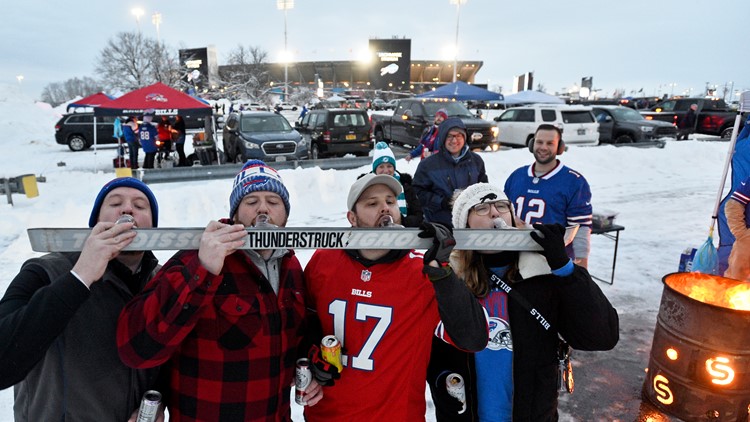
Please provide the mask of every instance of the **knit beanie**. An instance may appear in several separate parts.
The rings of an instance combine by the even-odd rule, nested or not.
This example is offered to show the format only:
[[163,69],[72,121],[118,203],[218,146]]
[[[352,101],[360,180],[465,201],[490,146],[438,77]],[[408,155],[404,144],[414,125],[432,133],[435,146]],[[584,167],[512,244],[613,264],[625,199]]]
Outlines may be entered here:
[[467,222],[469,213],[472,207],[483,202],[501,200],[508,200],[507,196],[500,190],[494,186],[488,183],[476,183],[466,188],[454,199],[452,211],[452,224],[455,229],[462,229],[467,227]]
[[289,194],[280,176],[276,170],[266,165],[263,161],[257,160],[248,160],[245,164],[240,172],[236,175],[230,197],[230,218],[232,220],[243,198],[247,195],[253,192],[262,191],[272,192],[278,194],[281,198],[284,204],[287,216],[288,216],[290,211]]
[[98,220],[102,204],[107,195],[116,188],[124,187],[128,187],[136,189],[142,192],[148,199],[152,215],[152,225],[154,228],[158,227],[158,204],[155,197],[149,187],[144,183],[136,178],[128,177],[114,179],[103,186],[96,198],[94,204],[89,221],[89,227],[94,227]]
[[443,120],[448,119],[448,113],[446,109],[445,108],[441,108],[437,110],[435,114],[435,118],[439,117],[437,116],[442,116]]
[[375,148],[373,154],[373,165],[372,167],[374,172],[380,164],[387,163],[392,164],[395,170],[396,166],[396,162],[395,157],[392,151],[389,147],[387,143],[381,141],[381,142],[376,143]]

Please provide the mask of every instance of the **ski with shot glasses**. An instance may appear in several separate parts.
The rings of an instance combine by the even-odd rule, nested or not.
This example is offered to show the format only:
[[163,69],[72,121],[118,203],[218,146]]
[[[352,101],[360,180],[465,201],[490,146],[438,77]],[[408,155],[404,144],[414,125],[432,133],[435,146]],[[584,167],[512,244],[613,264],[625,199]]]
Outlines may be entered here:
[[[394,226],[377,228],[309,227],[300,228],[260,225],[256,227],[248,227],[245,242],[239,249],[263,250],[269,249],[428,249],[432,244],[432,238],[419,238],[420,229],[414,228],[406,228]],[[499,228],[497,229],[457,229],[453,231],[457,250],[518,251],[541,251],[542,247],[529,236],[533,229]],[[128,251],[185,250],[198,250],[204,228],[134,228],[136,235],[133,241],[122,250]],[[32,249],[37,252],[80,252],[92,229],[88,228],[32,228],[27,230]],[[565,243],[569,244],[573,239],[578,229],[577,225],[566,228]]]

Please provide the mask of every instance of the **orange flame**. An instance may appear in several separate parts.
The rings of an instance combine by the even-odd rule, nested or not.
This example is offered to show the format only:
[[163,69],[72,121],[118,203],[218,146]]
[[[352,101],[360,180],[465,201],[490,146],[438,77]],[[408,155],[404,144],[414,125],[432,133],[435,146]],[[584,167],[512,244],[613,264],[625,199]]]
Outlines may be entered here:
[[727,278],[699,273],[682,273],[670,275],[665,281],[668,285],[679,292],[691,298],[699,301],[705,303],[730,309],[750,311],[750,284]]

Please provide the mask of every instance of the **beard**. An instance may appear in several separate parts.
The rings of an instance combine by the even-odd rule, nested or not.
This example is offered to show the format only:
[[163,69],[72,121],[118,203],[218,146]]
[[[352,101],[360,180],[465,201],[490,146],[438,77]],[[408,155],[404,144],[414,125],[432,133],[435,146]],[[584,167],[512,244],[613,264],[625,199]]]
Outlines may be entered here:
[[539,153],[535,151],[533,154],[536,161],[540,164],[545,165],[550,163],[557,159],[555,154],[549,154],[546,159],[545,157],[544,160]]

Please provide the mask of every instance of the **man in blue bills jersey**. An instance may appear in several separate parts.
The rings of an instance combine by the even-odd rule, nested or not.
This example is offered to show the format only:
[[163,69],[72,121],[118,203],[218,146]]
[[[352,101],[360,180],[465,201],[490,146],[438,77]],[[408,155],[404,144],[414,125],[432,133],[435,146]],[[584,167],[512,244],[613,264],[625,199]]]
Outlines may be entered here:
[[591,191],[588,183],[580,173],[563,165],[557,158],[565,149],[561,130],[552,124],[543,124],[538,127],[533,141],[529,147],[535,159],[533,164],[516,169],[507,179],[504,188],[505,193],[515,206],[516,214],[528,224],[539,223],[550,224],[557,223],[567,226],[579,223],[580,227],[572,244],[567,246],[568,254],[577,264],[587,268],[590,245],[590,238],[592,221]]

